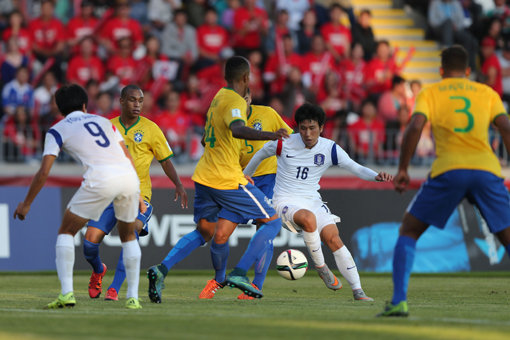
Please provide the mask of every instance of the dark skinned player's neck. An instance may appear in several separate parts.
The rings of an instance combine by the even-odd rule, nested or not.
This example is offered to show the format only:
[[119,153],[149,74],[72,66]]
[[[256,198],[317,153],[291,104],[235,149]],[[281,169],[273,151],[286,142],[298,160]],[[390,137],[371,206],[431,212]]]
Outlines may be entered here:
[[245,93],[244,95],[245,90],[244,86],[236,82],[232,82],[234,83],[227,83],[227,87],[234,90],[237,93],[242,97],[245,95]]
[[123,125],[127,128],[128,128],[137,122],[137,121],[139,117],[138,115],[132,116],[134,117],[129,117],[126,115],[121,114],[120,117],[120,119]]

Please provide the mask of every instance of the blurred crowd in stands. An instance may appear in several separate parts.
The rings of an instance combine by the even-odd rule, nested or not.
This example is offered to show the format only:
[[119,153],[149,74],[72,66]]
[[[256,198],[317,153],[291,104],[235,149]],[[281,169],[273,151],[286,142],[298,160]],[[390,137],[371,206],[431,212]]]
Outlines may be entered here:
[[[317,103],[328,114],[323,136],[335,140],[358,161],[395,162],[402,132],[409,118],[415,98],[422,86],[421,81],[402,78],[401,73],[412,52],[397,61],[395,47],[385,40],[376,41],[371,25],[372,14],[369,8],[354,12],[349,0],[324,1],[302,0],[68,0],[0,0],[0,24],[2,47],[0,56],[2,100],[0,124],[2,145],[0,161],[28,161],[39,158],[45,132],[61,118],[52,96],[61,83],[79,83],[89,94],[88,111],[111,118],[119,114],[119,94],[122,87],[131,83],[138,84],[144,91],[144,114],[161,126],[177,156],[177,161],[196,161],[201,153],[200,140],[209,103],[220,87],[225,86],[222,73],[223,61],[235,54],[244,55],[251,63],[251,91],[254,104],[271,105],[292,127],[294,110],[306,101]],[[473,73],[505,97],[510,99],[510,45],[506,40],[510,35],[510,6],[503,0],[494,0],[496,8],[485,14],[474,0],[447,0],[415,1],[409,3],[429,17],[428,33],[445,46],[455,43],[464,45],[472,57]],[[419,160],[426,162],[433,156],[433,141],[429,129],[424,134],[418,149]]]

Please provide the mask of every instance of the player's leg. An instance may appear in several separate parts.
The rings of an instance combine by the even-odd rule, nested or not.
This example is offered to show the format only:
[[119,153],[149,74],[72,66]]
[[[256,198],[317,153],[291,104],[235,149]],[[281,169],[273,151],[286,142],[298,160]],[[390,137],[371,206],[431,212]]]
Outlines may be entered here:
[[56,245],[56,264],[57,272],[61,285],[61,292],[58,298],[54,301],[46,306],[46,308],[53,309],[67,307],[73,307],[76,303],[73,292],[73,270],[75,255],[74,236],[85,224],[89,220],[72,213],[68,208],[64,214],[57,238]]
[[367,296],[364,292],[362,288],[359,274],[355,263],[350,252],[341,239],[336,224],[328,224],[322,228],[320,233],[322,241],[324,242],[333,253],[339,271],[349,284],[352,290],[354,299],[360,301],[373,301],[373,299]]
[[[118,293],[126,277],[125,267],[123,260],[123,251],[121,251],[116,268],[113,280],[106,293],[105,300],[118,300]],[[145,236],[148,234],[148,223],[152,215],[153,211],[153,207],[148,201],[144,201],[146,208],[145,214],[139,211],[137,218],[135,221],[135,229],[137,238]]]
[[227,277],[227,284],[234,286],[240,289],[244,292],[255,297],[262,297],[262,292],[258,289],[252,286],[246,275],[247,272],[259,256],[278,234],[281,228],[281,220],[276,214],[275,210],[267,203],[265,195],[257,188],[253,184],[241,185],[239,190],[234,190],[220,199],[222,206],[227,209],[238,213],[248,218],[255,218],[261,225],[250,241],[249,245],[238,264],[234,269]]
[[[258,256],[255,262],[254,270],[255,274],[252,282],[259,290],[263,290],[263,284],[265,280],[273,255],[273,251],[274,247],[271,241],[266,247],[262,253]],[[268,174],[261,176],[253,177],[254,183],[268,198],[272,198],[274,191],[273,192],[274,187],[276,174]],[[257,228],[260,228],[260,225],[257,225]]]
[[319,233],[317,229],[317,225],[316,218],[315,214],[311,211],[306,209],[299,209],[292,215],[292,220],[303,229],[303,238],[313,262],[315,267],[319,268],[325,266],[325,262],[321,246],[321,241]]
[[91,265],[93,270],[89,282],[88,290],[90,298],[98,298],[102,291],[102,280],[106,272],[106,265],[101,260],[99,254],[99,246],[105,236],[111,232],[117,222],[113,208],[113,204],[110,204],[103,212],[98,220],[90,220],[87,225],[87,229],[83,246],[83,250],[85,258]]
[[228,239],[235,229],[238,223],[227,220],[223,218],[219,218],[216,227],[216,232],[211,243],[210,251],[212,263],[215,270],[215,277],[207,282],[206,286],[199,295],[199,299],[209,299],[213,298],[216,292],[220,289],[224,287],[224,282],[226,278],[226,271],[229,249]]
[[119,235],[121,240],[123,259],[127,282],[127,288],[126,299],[127,297],[126,307],[132,309],[139,309],[141,307],[138,301],[138,292],[140,272],[141,251],[135,232],[135,222],[130,223],[119,220],[118,225]]

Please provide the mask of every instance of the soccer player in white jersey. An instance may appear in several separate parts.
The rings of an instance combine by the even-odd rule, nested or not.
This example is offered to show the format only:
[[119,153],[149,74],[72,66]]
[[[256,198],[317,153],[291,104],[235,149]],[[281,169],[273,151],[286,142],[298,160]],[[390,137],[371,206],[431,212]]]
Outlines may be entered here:
[[254,155],[244,171],[245,175],[252,175],[262,160],[268,157],[277,155],[277,169],[273,200],[273,205],[278,214],[282,219],[283,224],[302,231],[304,241],[318,273],[328,288],[335,290],[342,288],[342,284],[329,269],[325,263],[321,247],[321,239],[330,249],[333,253],[338,269],[351,286],[355,300],[368,301],[373,301],[362,289],[356,266],[349,251],[340,238],[336,223],[339,219],[330,213],[329,209],[323,201],[319,193],[319,181],[324,172],[330,167],[335,165],[345,169],[365,180],[387,182],[392,180],[392,176],[384,172],[377,173],[353,161],[341,147],[331,140],[320,137],[325,121],[325,113],[320,107],[307,103],[296,110],[295,119],[299,133],[291,135],[287,140],[270,142]]
[[63,217],[56,243],[56,264],[58,276],[61,283],[61,292],[57,299],[45,307],[49,309],[54,309],[74,306],[76,302],[73,292],[74,236],[85,224],[90,219],[97,220],[105,208],[113,201],[115,215],[118,221],[118,228],[123,250],[128,284],[126,307],[132,309],[141,309],[138,299],[138,289],[141,253],[134,231],[138,208],[145,211],[145,206],[140,197],[139,180],[131,157],[125,146],[123,138],[110,121],[102,117],[86,113],[88,98],[84,89],[75,84],[61,87],[55,94],[57,106],[65,118],[50,129],[46,135],[43,157],[40,168],[34,177],[24,201],[20,202],[13,215],[24,221],[32,203],[44,185],[53,164],[60,151],[64,150],[83,164],[85,171],[81,185],[69,203]]

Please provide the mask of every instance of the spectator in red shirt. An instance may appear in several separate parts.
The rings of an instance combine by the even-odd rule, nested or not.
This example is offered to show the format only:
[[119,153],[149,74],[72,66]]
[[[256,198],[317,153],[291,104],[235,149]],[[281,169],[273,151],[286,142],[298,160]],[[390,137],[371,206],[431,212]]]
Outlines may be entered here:
[[148,90],[153,86],[155,81],[161,79],[165,81],[176,81],[178,77],[180,69],[180,64],[177,60],[172,60],[162,53],[161,52],[161,45],[159,39],[155,36],[148,36],[145,41],[145,45],[146,53],[144,57],[137,62],[138,66],[136,72],[135,80],[143,89]]
[[3,152],[4,156],[7,161],[24,162],[32,160],[32,158],[37,150],[39,145],[39,130],[36,124],[32,124],[30,117],[25,107],[19,106],[15,109],[15,113],[7,119],[3,133]]
[[125,86],[129,84],[133,81],[137,67],[137,64],[132,56],[132,43],[131,39],[126,37],[121,39],[117,44],[118,46],[118,52],[111,57],[108,61],[107,70],[117,77],[121,86]]
[[375,104],[371,100],[367,99],[361,103],[361,114],[359,119],[355,123],[348,125],[348,132],[351,138],[351,142],[354,148],[357,162],[361,162],[372,161],[374,158],[379,159],[383,156],[383,145],[385,138],[385,127],[383,122],[377,118],[377,113]]
[[205,15],[204,24],[197,28],[197,34],[199,54],[199,59],[197,62],[197,67],[198,69],[209,66],[220,61],[220,52],[229,45],[229,36],[227,30],[218,24],[218,16],[214,7],[210,7],[206,10]]
[[127,0],[117,0],[114,16],[106,21],[102,30],[100,38],[100,42],[110,54],[114,53],[116,49],[120,48],[119,43],[120,39],[129,38],[133,41],[136,49],[139,45],[143,43],[143,34],[141,26],[138,22],[130,17],[130,8]]
[[311,46],[312,50],[303,56],[303,64],[305,65],[304,74],[304,84],[308,87],[315,93],[317,93],[323,83],[326,73],[335,67],[334,60],[330,52],[326,50],[326,45],[324,39],[321,35],[315,35],[312,40]]
[[94,79],[100,82],[104,80],[104,71],[103,62],[98,57],[94,55],[94,44],[93,39],[89,36],[85,36],[81,41],[79,48],[80,48],[80,54],[73,57],[69,62],[67,70],[67,80],[71,83],[76,83],[85,86],[89,80]]
[[264,81],[270,85],[270,93],[273,95],[281,93],[286,82],[289,74],[292,67],[296,67],[303,70],[303,61],[301,56],[294,52],[294,48],[293,41],[290,35],[286,35],[282,37],[282,50],[278,49],[272,54],[271,54],[267,61],[263,75]]
[[261,103],[264,99],[264,84],[263,80],[262,67],[263,57],[261,51],[255,50],[248,55],[248,59],[250,63],[250,77],[249,84],[250,92],[252,100],[255,104]]
[[302,73],[300,68],[295,66],[291,66],[288,76],[288,79],[285,84],[281,97],[283,103],[285,108],[282,117],[287,124],[294,129],[295,125],[294,116],[295,110],[306,102],[314,102],[315,98],[314,94],[303,85],[302,78]]
[[32,20],[29,25],[29,30],[31,34],[32,46],[32,50],[36,58],[43,64],[53,58],[54,61],[52,69],[58,79],[62,80],[61,60],[65,45],[65,32],[64,27],[60,20],[54,17],[54,3],[50,0],[43,0],[41,4],[41,16]]
[[320,92],[317,98],[318,104],[322,107],[326,114],[326,121],[324,125],[324,129],[322,135],[327,138],[332,138],[333,130],[334,130],[336,121],[335,120],[337,112],[345,108],[345,100],[341,96],[340,83],[340,79],[338,74],[334,72],[329,72],[325,78],[324,86],[324,90]]
[[199,127],[203,127],[205,123],[205,120],[207,108],[207,104],[203,100],[203,99],[200,87],[200,82],[196,74],[190,74],[187,80],[185,92],[184,90],[180,95],[180,101],[182,110],[189,116],[193,125]]
[[352,49],[350,58],[344,59],[339,66],[340,82],[342,89],[342,96],[348,101],[355,111],[358,111],[362,100],[366,97],[364,72],[366,65],[364,58],[364,50],[360,44],[356,43]]
[[342,17],[345,13],[342,7],[338,4],[335,3],[330,6],[330,22],[325,24],[321,28],[321,33],[325,39],[328,49],[335,59],[338,62],[347,55],[349,54],[350,45],[352,41],[352,38],[350,29],[344,26],[341,22]]
[[385,40],[380,40],[377,45],[375,57],[368,63],[365,69],[365,83],[368,94],[378,96],[384,92],[391,89],[391,83],[394,75],[397,74],[397,67],[393,58],[392,57],[389,42]]
[[482,65],[481,72],[484,78],[484,83],[493,88],[502,98],[503,92],[502,73],[502,69],[498,58],[496,54],[495,55],[496,42],[493,38],[489,37],[485,37],[481,43],[481,53],[484,60]]
[[171,145],[176,156],[183,154],[186,150],[187,138],[189,130],[191,126],[191,118],[180,108],[180,98],[179,93],[175,91],[171,91],[166,98],[164,110],[155,119],[155,121],[162,130]]
[[78,54],[80,49],[78,45],[79,45],[83,38],[88,37],[93,37],[96,32],[99,20],[93,15],[94,7],[92,2],[88,0],[82,0],[80,7],[80,14],[74,17],[68,22],[67,26],[67,30],[68,38],[67,42],[71,48],[73,54]]
[[394,127],[398,126],[399,117],[401,113],[401,110],[408,111],[407,105],[406,86],[406,80],[399,76],[394,76],[392,80],[392,86],[391,90],[385,91],[380,97],[378,103],[378,117],[387,125],[385,126],[391,125]]
[[31,35],[28,29],[27,30],[24,26],[23,16],[21,12],[16,10],[10,14],[9,19],[9,26],[3,31],[2,36],[2,40],[6,43],[12,37],[16,38],[21,53],[29,55],[31,51]]
[[233,46],[237,53],[243,55],[247,55],[249,51],[261,48],[262,36],[266,35],[269,27],[269,22],[267,13],[264,9],[256,7],[257,0],[246,0],[244,6],[237,9],[234,14],[233,39]]

